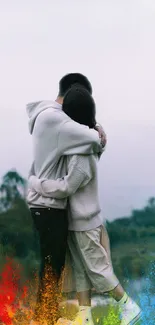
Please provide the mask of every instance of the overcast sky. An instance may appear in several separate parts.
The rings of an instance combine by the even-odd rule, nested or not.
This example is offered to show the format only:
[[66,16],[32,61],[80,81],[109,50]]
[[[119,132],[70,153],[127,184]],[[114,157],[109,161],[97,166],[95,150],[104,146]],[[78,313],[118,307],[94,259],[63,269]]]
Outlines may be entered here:
[[86,74],[92,83],[97,107],[97,114],[98,120],[105,128],[108,138],[108,146],[100,162],[100,192],[103,214],[110,219],[120,216],[129,215],[131,208],[139,208],[143,206],[149,197],[155,195],[155,0],[73,0],[29,0],[25,1],[15,0],[0,0],[0,148],[1,152],[0,167],[0,176],[14,167],[26,178],[32,159],[32,151],[31,138],[28,132],[28,121],[25,108],[26,102],[44,99],[55,99],[57,94],[59,77],[69,72],[80,72]]

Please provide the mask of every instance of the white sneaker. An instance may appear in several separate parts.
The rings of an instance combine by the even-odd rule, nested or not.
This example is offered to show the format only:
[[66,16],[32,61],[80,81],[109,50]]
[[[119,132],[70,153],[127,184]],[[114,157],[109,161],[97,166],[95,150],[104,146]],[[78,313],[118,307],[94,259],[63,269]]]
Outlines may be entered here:
[[72,325],[94,325],[94,323],[90,312],[88,312],[90,313],[86,312],[86,310],[82,310],[84,311],[79,311],[75,319],[72,323]]
[[136,325],[139,320],[140,320],[141,316],[141,310],[139,306],[129,297],[128,297],[127,301],[123,304],[120,307],[120,313],[121,321],[120,325]]
[[65,318],[59,318],[56,324],[57,325],[72,325],[73,322],[72,321]]

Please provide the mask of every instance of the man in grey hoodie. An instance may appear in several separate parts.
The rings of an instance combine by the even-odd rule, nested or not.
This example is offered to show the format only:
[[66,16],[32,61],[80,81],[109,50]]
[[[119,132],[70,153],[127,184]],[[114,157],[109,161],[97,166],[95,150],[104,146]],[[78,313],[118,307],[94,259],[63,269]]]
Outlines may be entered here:
[[[65,94],[73,85],[78,84],[92,93],[92,88],[90,83],[86,77],[78,73],[73,73],[65,76],[59,81],[59,93],[56,101],[42,101],[35,103],[31,103],[27,105],[27,111],[29,119],[29,129],[32,136],[34,163],[33,165],[34,173],[38,178],[55,179],[64,177],[66,174],[66,161],[64,158],[65,155],[83,154],[100,154],[106,142],[106,138],[102,128],[96,125],[96,130],[91,129],[75,122],[62,111],[63,98]],[[44,197],[37,193],[29,189],[27,199],[31,212],[34,223],[39,235],[41,259],[40,281],[37,299],[35,314],[32,324],[38,324],[42,317],[42,310],[43,300],[46,305],[46,319],[53,322],[57,320],[59,316],[57,312],[58,301],[56,304],[55,309],[53,309],[53,292],[54,288],[49,292],[47,301],[45,301],[45,294],[47,287],[44,281],[45,275],[49,282],[54,281],[56,288],[60,278],[65,262],[65,256],[66,252],[68,228],[67,211],[67,198],[61,200],[52,198]],[[51,273],[53,277],[51,280]]]

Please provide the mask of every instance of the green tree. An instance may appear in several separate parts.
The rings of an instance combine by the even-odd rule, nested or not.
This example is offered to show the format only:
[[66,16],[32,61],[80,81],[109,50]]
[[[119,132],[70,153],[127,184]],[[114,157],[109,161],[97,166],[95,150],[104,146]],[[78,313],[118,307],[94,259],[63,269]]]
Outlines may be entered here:
[[19,197],[25,197],[26,189],[26,181],[21,175],[20,176],[16,170],[12,170],[8,172],[3,176],[1,187],[0,185],[1,206],[1,207],[3,210],[11,208],[11,207]]

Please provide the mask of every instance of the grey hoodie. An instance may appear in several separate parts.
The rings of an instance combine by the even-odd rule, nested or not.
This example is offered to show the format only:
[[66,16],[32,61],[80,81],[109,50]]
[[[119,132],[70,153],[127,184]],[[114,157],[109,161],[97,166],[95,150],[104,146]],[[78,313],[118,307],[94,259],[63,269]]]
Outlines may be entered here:
[[[27,104],[27,111],[29,119],[29,131],[32,136],[33,148],[33,155],[35,163],[33,167],[34,169],[33,173],[39,178],[53,179],[54,180],[64,177],[67,173],[67,166],[65,156],[67,155],[100,153],[102,149],[99,137],[97,132],[83,125],[78,124],[69,118],[62,110],[62,106],[56,102],[52,101],[41,101],[39,102]],[[28,188],[27,201],[30,207],[49,207],[62,209],[66,209],[67,199],[65,198],[60,200],[60,199],[45,197]]]

